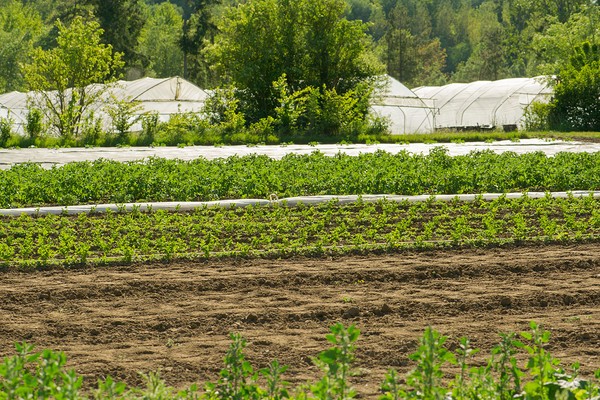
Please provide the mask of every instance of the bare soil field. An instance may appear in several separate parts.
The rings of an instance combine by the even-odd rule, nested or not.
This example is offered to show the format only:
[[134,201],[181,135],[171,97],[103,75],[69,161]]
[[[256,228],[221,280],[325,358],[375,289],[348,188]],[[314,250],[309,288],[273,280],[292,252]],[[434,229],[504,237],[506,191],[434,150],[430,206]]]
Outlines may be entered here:
[[328,346],[324,337],[333,323],[355,324],[360,328],[355,376],[351,380],[363,398],[375,398],[386,370],[392,367],[406,373],[412,366],[407,356],[414,351],[425,327],[430,325],[448,337],[451,349],[462,335],[470,337],[474,346],[483,349],[476,362],[480,362],[497,342],[499,332],[528,330],[529,321],[535,320],[553,333],[549,350],[566,365],[580,360],[584,374],[600,368],[600,243],[565,246],[553,245],[471,250],[416,252],[330,259],[255,260],[173,263],[85,269],[26,272],[0,272],[0,356],[13,355],[13,343],[25,340],[40,349],[49,348],[66,352],[69,366],[85,377],[87,387],[109,374],[134,386],[142,383],[139,373],[159,369],[167,384],[179,388],[216,379],[229,343],[228,333],[239,332],[248,340],[247,358],[256,368],[266,366],[273,358],[290,367],[285,377],[295,384],[320,376],[310,358]]

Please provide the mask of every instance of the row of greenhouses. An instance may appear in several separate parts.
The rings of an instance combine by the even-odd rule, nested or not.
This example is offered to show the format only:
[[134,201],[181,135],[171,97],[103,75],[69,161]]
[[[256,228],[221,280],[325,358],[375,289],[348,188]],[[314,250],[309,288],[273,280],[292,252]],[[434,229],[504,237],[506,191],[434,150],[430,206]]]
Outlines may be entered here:
[[[502,129],[509,130],[523,128],[525,110],[532,102],[548,102],[553,94],[552,89],[545,77],[504,79],[496,81],[480,81],[469,83],[455,83],[443,86],[418,87],[412,90],[393,78],[386,76],[387,82],[385,88],[375,95],[372,102],[372,112],[389,119],[390,132],[394,134],[429,133],[438,130]],[[120,81],[112,85],[94,106],[96,113],[108,125],[110,120],[103,112],[107,96],[120,101],[136,102],[134,113],[140,114],[151,112],[157,113],[162,121],[166,121],[174,114],[184,112],[200,112],[210,93],[179,77],[165,79],[145,78],[133,81]],[[16,132],[20,133],[24,131],[30,100],[40,94],[12,92],[0,95],[0,117],[11,121]]]

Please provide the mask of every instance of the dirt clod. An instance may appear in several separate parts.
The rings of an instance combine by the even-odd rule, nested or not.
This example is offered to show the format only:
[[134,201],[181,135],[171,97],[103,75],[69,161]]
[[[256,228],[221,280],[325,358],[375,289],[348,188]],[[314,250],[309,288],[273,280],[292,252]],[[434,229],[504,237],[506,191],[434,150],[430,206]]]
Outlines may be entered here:
[[344,311],[344,315],[343,313],[344,318],[355,318],[359,316],[360,314],[360,309],[357,307],[352,307]]

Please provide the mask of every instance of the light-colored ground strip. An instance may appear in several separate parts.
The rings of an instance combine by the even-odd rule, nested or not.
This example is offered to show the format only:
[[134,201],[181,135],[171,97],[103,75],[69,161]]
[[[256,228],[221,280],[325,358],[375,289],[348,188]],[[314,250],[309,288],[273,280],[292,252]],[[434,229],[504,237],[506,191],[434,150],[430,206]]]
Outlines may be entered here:
[[476,142],[436,144],[415,143],[411,144],[385,144],[319,145],[227,146],[151,147],[109,148],[69,148],[47,149],[38,148],[18,149],[0,149],[0,169],[7,169],[15,164],[31,162],[39,164],[47,168],[77,161],[91,161],[106,159],[123,162],[141,160],[151,157],[172,159],[191,160],[201,157],[208,159],[214,159],[255,154],[268,156],[274,159],[280,159],[288,154],[309,154],[318,151],[328,156],[333,156],[342,153],[354,156],[364,153],[383,151],[395,154],[404,151],[415,154],[428,154],[434,147],[446,147],[450,156],[465,155],[473,151],[490,150],[497,153],[512,152],[521,154],[541,151],[550,157],[560,152],[600,152],[600,143],[590,143],[555,141],[536,139],[526,139],[518,142],[508,141],[499,141],[491,143]]
[[504,196],[508,199],[517,199],[526,196],[530,198],[543,198],[548,196],[555,198],[583,197],[592,196],[600,199],[600,191],[571,191],[567,192],[552,192],[494,193],[475,194],[419,195],[413,196],[378,194],[374,195],[349,195],[339,196],[335,195],[303,196],[278,199],[274,196],[270,199],[239,199],[203,202],[150,202],[136,203],[59,206],[0,209],[0,215],[6,216],[33,215],[44,215],[48,214],[61,215],[74,215],[84,213],[124,212],[161,210],[170,211],[192,211],[198,208],[235,208],[253,206],[285,205],[291,207],[296,207],[300,205],[316,205],[336,201],[340,204],[350,204],[360,202],[376,202],[384,200],[398,202],[422,202],[435,200],[440,201],[457,201],[467,202],[479,199],[491,201]]

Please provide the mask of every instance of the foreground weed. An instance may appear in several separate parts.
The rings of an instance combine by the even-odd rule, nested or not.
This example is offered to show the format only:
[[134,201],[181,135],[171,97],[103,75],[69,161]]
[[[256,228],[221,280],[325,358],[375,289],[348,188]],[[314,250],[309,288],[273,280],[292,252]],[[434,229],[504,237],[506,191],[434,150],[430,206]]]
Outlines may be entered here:
[[239,399],[257,399],[262,397],[263,392],[256,384],[257,377],[251,365],[245,358],[243,351],[247,344],[246,340],[242,338],[240,334],[231,334],[230,336],[232,343],[225,357],[225,367],[221,370],[219,380],[215,383],[207,383],[205,387],[207,399],[230,399],[234,400]]
[[[510,399],[539,400],[600,400],[600,370],[596,371],[594,380],[579,378],[579,364],[574,364],[569,373],[560,368],[559,362],[545,350],[551,335],[532,321],[529,331],[520,333],[519,340],[514,333],[502,334],[500,343],[492,349],[492,354],[484,366],[470,367],[469,362],[476,352],[467,338],[461,338],[455,354],[443,347],[447,339],[431,328],[426,329],[416,352],[409,357],[417,364],[404,381],[395,370],[389,370],[382,384],[380,400],[420,399],[427,400],[506,400]],[[270,400],[293,399],[344,400],[359,396],[350,384],[356,342],[360,332],[355,326],[345,327],[341,324],[335,324],[326,338],[334,346],[318,354],[313,361],[322,369],[323,375],[317,382],[299,386],[291,396],[287,384],[282,377],[288,368],[275,361],[256,373],[244,356],[245,340],[238,334],[230,335],[232,342],[224,360],[225,364],[216,383],[206,383],[204,393],[200,393],[197,384],[178,392],[165,384],[158,373],[141,374],[146,383],[145,388],[128,389],[125,384],[117,382],[110,377],[98,382],[98,388],[92,395],[93,399],[177,400],[266,399]],[[17,355],[6,357],[0,365],[0,400],[32,399],[83,400],[82,380],[73,370],[65,371],[66,358],[64,354],[47,350],[33,354],[33,346],[24,343],[16,345]],[[442,379],[446,375],[442,368],[448,364],[458,365],[460,372],[446,385]],[[528,357],[526,364],[519,368],[516,355],[524,350]],[[265,389],[258,384],[260,375],[266,383]]]
[[26,343],[16,344],[17,355],[5,358],[0,367],[0,399],[42,399],[73,400],[83,398],[79,394],[82,384],[82,378],[77,376],[73,370],[64,371],[66,356],[62,353],[45,350],[40,353],[32,353],[34,347]]
[[266,379],[267,383],[266,396],[268,399],[277,400],[289,398],[287,387],[290,384],[282,379],[282,375],[288,368],[288,366],[281,365],[276,359],[267,367],[260,370],[261,375]]
[[468,395],[468,382],[469,370],[468,361],[472,356],[478,352],[478,350],[471,347],[470,339],[464,337],[459,340],[459,346],[456,353],[457,362],[460,368],[460,373],[456,376],[454,381],[449,386],[454,387],[452,391],[452,398],[454,399],[461,400],[470,398]]
[[94,398],[100,400],[100,399],[111,400],[117,399],[124,398],[127,388],[125,384],[121,382],[114,381],[112,377],[108,376],[105,380],[98,380],[98,387],[94,394]]
[[456,359],[453,353],[449,352],[443,345],[448,338],[441,335],[430,327],[427,327],[416,352],[410,356],[410,359],[417,362],[415,369],[409,373],[406,380],[410,389],[407,394],[407,398],[414,399],[425,399],[429,400],[440,399],[444,399],[447,389],[443,387],[441,382],[443,375],[442,366],[446,363],[456,364]]
[[354,389],[349,385],[349,379],[351,371],[351,366],[354,360],[355,345],[354,344],[358,338],[360,333],[359,329],[352,325],[347,328],[340,323],[331,327],[331,333],[326,336],[327,340],[334,346],[320,353],[314,360],[315,364],[319,366],[324,373],[323,378],[315,384],[310,387],[310,391],[315,398],[322,400],[337,399],[342,400],[355,397],[356,393]]
[[554,381],[556,373],[562,374],[562,370],[557,369],[559,362],[550,355],[543,347],[549,342],[550,336],[550,332],[544,330],[534,322],[530,323],[531,332],[521,332],[521,336],[532,343],[523,345],[524,350],[529,354],[529,358],[526,367],[530,375],[531,379],[524,387],[525,393],[516,395],[515,398],[533,399],[540,400],[550,399],[548,383]]

